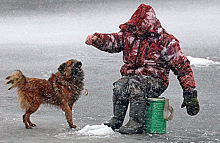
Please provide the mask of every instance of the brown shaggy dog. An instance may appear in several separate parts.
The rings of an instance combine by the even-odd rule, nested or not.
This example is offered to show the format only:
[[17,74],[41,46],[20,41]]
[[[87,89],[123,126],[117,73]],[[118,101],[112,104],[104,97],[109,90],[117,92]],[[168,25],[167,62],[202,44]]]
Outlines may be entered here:
[[84,74],[82,68],[81,70],[82,63],[76,60],[72,59],[64,63],[59,66],[58,71],[54,74],[47,80],[44,79],[30,78],[24,76],[21,71],[18,70],[16,71],[6,78],[7,82],[4,84],[12,84],[8,90],[17,87],[18,101],[20,106],[22,110],[27,110],[23,116],[23,121],[27,129],[31,129],[37,125],[30,121],[30,115],[36,111],[42,103],[50,104],[55,105],[61,108],[65,113],[66,118],[68,123],[71,128],[76,128],[77,126],[73,124],[72,117],[72,109],[73,105],[78,99],[80,94],[83,89],[84,84],[83,79],[84,81]]

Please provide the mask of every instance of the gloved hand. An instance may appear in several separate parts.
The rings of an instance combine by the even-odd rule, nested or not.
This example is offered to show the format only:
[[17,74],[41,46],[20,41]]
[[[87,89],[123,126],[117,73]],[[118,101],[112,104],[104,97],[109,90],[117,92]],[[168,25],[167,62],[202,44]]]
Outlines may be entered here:
[[182,108],[186,106],[187,112],[189,115],[194,116],[192,115],[197,115],[200,109],[199,104],[197,97],[197,90],[192,90],[194,91],[184,91],[183,94],[184,99],[182,104],[181,107]]

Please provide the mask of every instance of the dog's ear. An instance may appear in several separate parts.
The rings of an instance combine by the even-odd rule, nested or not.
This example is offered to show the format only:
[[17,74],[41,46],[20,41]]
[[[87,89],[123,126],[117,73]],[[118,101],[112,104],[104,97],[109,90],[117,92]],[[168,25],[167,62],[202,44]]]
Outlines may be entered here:
[[62,74],[63,74],[63,73],[65,69],[66,64],[64,63],[60,65],[58,69]]

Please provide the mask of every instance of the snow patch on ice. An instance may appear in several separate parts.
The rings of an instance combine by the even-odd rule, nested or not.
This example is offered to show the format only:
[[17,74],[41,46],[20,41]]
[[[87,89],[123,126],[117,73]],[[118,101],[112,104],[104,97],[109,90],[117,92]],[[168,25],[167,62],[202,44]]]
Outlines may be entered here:
[[79,135],[83,135],[96,136],[105,136],[115,134],[115,132],[109,127],[103,124],[99,125],[91,125],[93,126],[87,125],[76,133]]
[[187,56],[187,57],[190,62],[191,66],[197,67],[201,67],[205,66],[206,67],[212,65],[220,65],[220,62],[216,62],[211,60],[207,58],[208,59],[200,58],[196,58],[189,56]]
[[56,137],[61,139],[74,138],[80,139],[93,138],[111,138],[120,136],[120,133],[116,132],[115,132],[109,127],[103,124],[99,125],[87,125],[81,129],[77,131],[72,131],[64,133],[61,133],[55,136]]

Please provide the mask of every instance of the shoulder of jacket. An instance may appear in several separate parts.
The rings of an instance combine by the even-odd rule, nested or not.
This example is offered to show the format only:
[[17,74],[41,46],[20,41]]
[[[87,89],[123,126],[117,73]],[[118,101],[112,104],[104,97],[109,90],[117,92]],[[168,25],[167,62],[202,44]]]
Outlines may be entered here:
[[166,34],[162,34],[159,41],[160,41],[160,45],[164,46],[162,47],[166,47],[171,43],[175,42],[179,42],[179,41],[175,36],[171,34],[165,33]]

